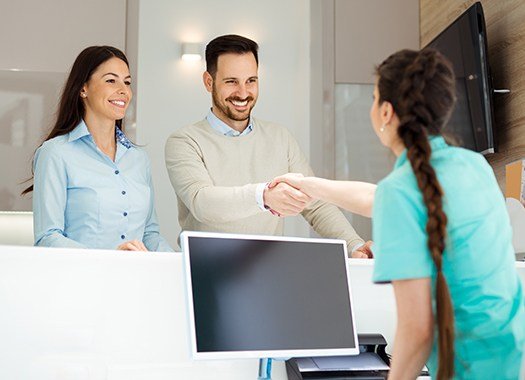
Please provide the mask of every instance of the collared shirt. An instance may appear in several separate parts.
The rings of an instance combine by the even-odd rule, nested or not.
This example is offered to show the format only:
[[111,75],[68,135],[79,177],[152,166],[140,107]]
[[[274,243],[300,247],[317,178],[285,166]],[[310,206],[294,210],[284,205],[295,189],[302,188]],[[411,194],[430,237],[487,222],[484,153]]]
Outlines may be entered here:
[[[447,227],[446,247],[443,255],[443,273],[449,289],[454,309],[455,327],[455,378],[462,379],[497,378],[518,378],[519,365],[525,342],[525,310],[522,286],[515,269],[510,223],[503,197],[491,168],[480,154],[447,145],[442,137],[431,137],[430,142],[432,151],[431,162],[444,193],[442,206],[448,218]],[[428,238],[426,230],[427,210],[405,150],[397,159],[394,170],[378,184],[373,208],[374,270],[374,281],[379,282],[421,278],[430,278],[433,284],[432,297],[435,308],[435,285],[436,269],[427,246]],[[433,348],[428,364],[432,377],[435,377],[437,366],[437,339],[434,339]]]
[[251,117],[246,128],[241,132],[237,131],[229,126],[215,115],[212,111],[212,109],[210,109],[206,118],[212,128],[225,136],[232,137],[238,137],[248,135],[253,129],[253,125]]
[[115,249],[124,242],[131,240],[142,240],[149,251],[172,251],[171,247],[160,235],[154,205],[154,199],[149,160],[145,152],[133,145],[120,130],[116,128],[116,153],[114,162],[98,148],[84,121],[69,133],[46,141],[36,152],[34,162],[34,183],[33,202],[35,245],[40,246],[105,249]]

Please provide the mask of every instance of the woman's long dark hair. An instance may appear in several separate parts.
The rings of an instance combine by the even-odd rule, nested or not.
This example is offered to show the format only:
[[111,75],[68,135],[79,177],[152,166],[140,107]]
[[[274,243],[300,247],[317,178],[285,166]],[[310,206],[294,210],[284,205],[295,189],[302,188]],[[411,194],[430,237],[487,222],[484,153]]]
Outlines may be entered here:
[[[44,142],[58,136],[64,135],[72,131],[80,122],[84,116],[85,112],[85,107],[80,95],[82,88],[89,80],[98,67],[105,62],[114,57],[121,59],[129,67],[128,61],[124,53],[115,47],[107,46],[92,46],[83,50],[76,59],[73,65],[61,95],[56,121],[50,132],[43,141]],[[21,192],[24,195],[33,191],[33,184]],[[122,120],[116,120],[115,124],[119,129],[123,129]],[[33,180],[32,176],[28,181]]]
[[441,135],[443,128],[448,120],[455,103],[455,77],[450,62],[436,50],[426,49],[421,51],[402,50],[388,57],[377,69],[378,81],[379,103],[386,101],[391,103],[400,121],[398,134],[407,150],[407,157],[411,165],[427,209],[428,219],[426,227],[428,238],[428,247],[433,261],[437,269],[436,288],[436,305],[438,332],[438,365],[437,380],[450,379],[454,373],[454,314],[448,286],[442,271],[442,257],[445,246],[447,217],[443,210],[443,192],[435,171],[430,162],[431,150],[428,139],[429,135]]

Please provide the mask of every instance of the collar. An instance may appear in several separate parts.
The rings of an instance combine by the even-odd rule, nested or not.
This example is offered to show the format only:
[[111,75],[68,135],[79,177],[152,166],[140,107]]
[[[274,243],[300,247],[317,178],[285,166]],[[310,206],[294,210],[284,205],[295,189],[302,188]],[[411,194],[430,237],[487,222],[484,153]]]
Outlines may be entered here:
[[[444,148],[448,147],[448,145],[443,137],[438,135],[433,135],[435,136],[429,136],[429,142],[431,149],[432,152],[440,150]],[[400,155],[397,159],[394,166],[394,169],[396,169],[404,164],[407,160],[407,150],[405,149]]]
[[90,135],[90,133],[83,119],[82,119],[80,123],[70,132],[69,133],[68,138],[68,142],[74,141],[83,137],[86,136]]
[[253,129],[253,124],[251,116],[247,127],[243,132],[239,132],[230,127],[215,115],[210,108],[210,109],[206,118],[209,123],[213,129],[225,136],[232,137],[237,137],[246,135],[250,133]]
[[[68,142],[74,141],[86,136],[90,136],[91,135],[83,119],[71,132],[70,131],[68,137]],[[118,142],[128,149],[130,149],[133,145],[131,142],[120,129],[121,128],[115,127],[115,133],[116,141]]]

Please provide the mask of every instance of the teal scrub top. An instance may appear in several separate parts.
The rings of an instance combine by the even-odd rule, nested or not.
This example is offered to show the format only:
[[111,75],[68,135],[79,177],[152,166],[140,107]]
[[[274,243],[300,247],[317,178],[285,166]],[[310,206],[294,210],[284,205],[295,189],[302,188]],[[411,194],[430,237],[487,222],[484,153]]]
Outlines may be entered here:
[[[443,205],[448,218],[446,247],[443,257],[443,271],[450,291],[455,317],[455,379],[518,379],[525,342],[525,302],[521,283],[515,268],[515,258],[511,240],[512,232],[504,200],[491,168],[481,155],[461,148],[449,146],[442,137],[430,137],[430,144],[432,149],[431,162],[444,192]],[[428,249],[426,229],[427,211],[405,150],[398,158],[393,171],[378,184],[373,210],[373,250],[375,259],[374,282],[382,282],[431,277],[433,286],[432,297],[435,311],[435,295],[434,291],[436,270]],[[431,375],[435,378],[437,367],[437,339],[435,338],[428,364]]]

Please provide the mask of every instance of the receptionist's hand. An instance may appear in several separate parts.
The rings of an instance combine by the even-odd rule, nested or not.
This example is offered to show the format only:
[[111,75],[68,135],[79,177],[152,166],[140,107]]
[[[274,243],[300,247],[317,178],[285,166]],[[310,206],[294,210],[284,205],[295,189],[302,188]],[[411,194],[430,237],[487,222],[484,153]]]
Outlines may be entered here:
[[351,255],[352,258],[365,258],[365,259],[369,258],[373,258],[373,253],[371,249],[371,247],[373,243],[372,241],[367,241],[366,243],[352,252]]
[[117,250],[139,251],[148,251],[148,250],[145,246],[142,241],[136,240],[132,240],[121,244],[117,247]]

